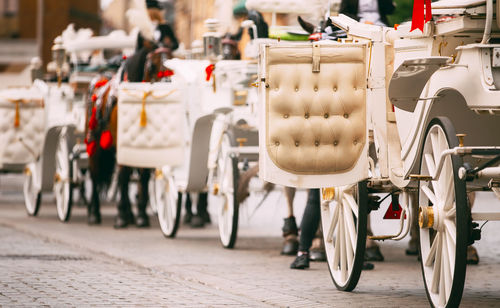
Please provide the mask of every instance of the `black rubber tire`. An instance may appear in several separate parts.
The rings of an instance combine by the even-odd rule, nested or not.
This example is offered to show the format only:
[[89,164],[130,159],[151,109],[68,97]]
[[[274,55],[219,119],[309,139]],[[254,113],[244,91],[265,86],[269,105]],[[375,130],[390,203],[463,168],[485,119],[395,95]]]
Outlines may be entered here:
[[233,172],[233,196],[232,194],[233,202],[233,209],[232,226],[230,234],[230,238],[228,244],[222,246],[225,248],[230,249],[234,248],[237,238],[238,229],[239,215],[239,204],[237,198],[237,191],[239,180],[238,157],[231,157],[232,166]]

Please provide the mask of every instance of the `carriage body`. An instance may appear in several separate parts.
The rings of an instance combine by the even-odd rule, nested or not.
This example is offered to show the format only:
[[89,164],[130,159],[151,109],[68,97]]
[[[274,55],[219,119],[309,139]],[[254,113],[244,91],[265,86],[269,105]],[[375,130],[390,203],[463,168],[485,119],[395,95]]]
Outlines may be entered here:
[[[314,44],[307,44],[307,61],[296,54],[287,60],[288,52],[283,53],[281,62],[275,62],[271,51],[280,49],[280,44],[267,46],[260,53],[260,131],[261,178],[280,184],[322,189],[322,220],[330,273],[338,289],[350,291],[354,288],[359,278],[360,254],[364,254],[365,222],[369,196],[376,193],[400,191],[402,211],[400,218],[401,226],[397,235],[369,236],[377,240],[401,239],[408,233],[411,217],[410,204],[419,204],[420,245],[424,282],[429,300],[435,307],[456,307],[460,302],[464,284],[467,246],[479,238],[480,231],[473,222],[500,219],[499,213],[481,213],[471,210],[473,191],[491,190],[498,195],[500,139],[496,133],[500,125],[498,116],[499,98],[498,86],[500,45],[492,43],[500,36],[500,30],[493,17],[493,11],[500,9],[490,1],[464,1],[440,1],[433,3],[434,20],[426,24],[423,32],[410,30],[409,24],[393,29],[361,24],[345,16],[332,17],[333,23],[347,31],[350,40],[367,44],[365,55],[367,65],[364,75],[366,94],[363,100],[365,123],[356,125],[366,131],[367,148],[362,151],[359,159],[340,173],[324,175],[329,170],[323,166],[315,169],[315,161],[338,164],[334,151],[321,157],[322,134],[335,135],[334,125],[312,125],[314,118],[307,112],[312,104],[320,105],[323,86],[308,85],[309,93],[297,103],[302,87],[301,78],[314,83],[314,66],[322,67],[323,50],[315,53],[319,64],[315,64]],[[326,87],[330,93],[330,106],[337,103],[331,89],[337,79],[331,76]],[[306,141],[315,151],[301,150],[306,130],[310,132]],[[296,129],[288,123],[293,113],[301,116]],[[299,74],[298,69],[305,60],[309,72]],[[334,50],[350,44],[329,43]],[[349,174],[357,167],[361,168],[357,175]],[[345,153],[343,159],[356,157]],[[336,121],[342,123],[343,119],[337,116]],[[280,73],[288,77],[280,79]]]

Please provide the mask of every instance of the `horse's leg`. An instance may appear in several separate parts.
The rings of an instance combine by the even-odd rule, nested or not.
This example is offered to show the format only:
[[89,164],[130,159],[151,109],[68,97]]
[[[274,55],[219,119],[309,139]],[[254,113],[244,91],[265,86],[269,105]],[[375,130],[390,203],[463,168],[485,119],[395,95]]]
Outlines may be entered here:
[[295,195],[296,189],[291,187],[284,187],[284,190],[287,203],[288,211],[288,217],[284,219],[284,224],[282,228],[284,240],[284,243],[281,254],[288,255],[295,255],[297,252],[299,244],[298,239],[298,229],[294,215],[293,207],[293,203]]
[[136,223],[137,227],[149,227],[150,225],[149,219],[146,212],[146,208],[148,203],[149,196],[148,189],[148,183],[150,178],[151,170],[143,168],[145,169],[139,169],[139,175],[138,198],[138,203],[137,205],[138,209],[138,213],[136,219]]
[[185,204],[185,210],[186,212],[183,220],[184,224],[190,224],[193,216],[192,209],[192,203],[191,199],[190,194],[191,193],[187,192],[185,194],[186,199]]
[[119,166],[118,181],[119,197],[120,199],[118,203],[118,213],[115,219],[114,228],[125,228],[130,224],[134,224],[134,218],[131,209],[131,204],[129,198],[129,191],[128,191],[130,179],[133,169],[129,167]]
[[91,225],[100,224],[101,222],[100,205],[99,195],[99,191],[96,178],[94,174],[91,173],[92,189],[92,194],[90,202],[88,202],[88,224]]
[[[476,249],[473,245],[469,245],[467,248],[467,258],[466,260],[467,264],[478,264],[479,262],[479,258],[478,253]],[[468,194],[467,192],[468,204],[471,211],[473,207],[475,202],[476,194],[475,192],[469,192]]]
[[208,193],[206,192],[202,192],[198,193],[197,201],[196,203],[197,211],[196,215],[193,215],[190,223],[191,227],[195,228],[199,228],[204,227],[205,223],[210,223],[210,218],[207,210],[208,202],[207,203]]

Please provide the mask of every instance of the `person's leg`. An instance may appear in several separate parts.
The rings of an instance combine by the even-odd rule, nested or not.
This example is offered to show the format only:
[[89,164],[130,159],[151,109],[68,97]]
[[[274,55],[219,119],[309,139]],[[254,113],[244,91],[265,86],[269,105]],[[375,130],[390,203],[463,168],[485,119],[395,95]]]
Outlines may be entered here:
[[284,219],[284,223],[282,228],[284,240],[284,243],[281,254],[286,255],[295,255],[297,252],[299,243],[298,242],[298,229],[294,215],[293,207],[293,203],[296,191],[296,189],[292,187],[284,187],[285,197],[287,202],[288,216]]
[[312,241],[317,230],[320,222],[320,200],[319,189],[310,189],[308,193],[308,198],[306,206],[301,223],[301,231],[299,245],[299,250],[297,254],[297,257],[290,267],[293,269],[304,269],[309,267],[309,250],[312,244]]
[[148,218],[146,210],[149,198],[148,185],[151,173],[150,169],[141,168],[143,169],[138,169],[139,174],[138,197],[138,203],[137,205],[138,211],[136,219],[136,223],[137,227],[149,227],[150,225],[149,218]]

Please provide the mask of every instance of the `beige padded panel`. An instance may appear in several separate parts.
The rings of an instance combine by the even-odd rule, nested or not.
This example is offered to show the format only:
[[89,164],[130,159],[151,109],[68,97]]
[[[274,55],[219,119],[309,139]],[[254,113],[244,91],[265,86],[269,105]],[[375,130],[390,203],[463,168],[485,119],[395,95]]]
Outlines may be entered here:
[[[0,91],[0,169],[5,164],[26,164],[35,161],[41,153],[45,135],[45,127],[46,123],[45,114],[45,109],[43,105],[43,94],[37,88],[33,87],[32,88],[8,89]],[[16,110],[14,101],[21,100],[24,102],[19,103],[19,126],[15,127]]]
[[[120,87],[118,98],[117,159],[118,164],[144,168],[158,168],[166,165],[175,166],[182,164],[184,160],[184,136],[183,131],[185,115],[183,103],[183,89],[181,85],[174,83],[123,83]],[[145,126],[140,126],[140,119],[142,107],[142,99],[143,93],[151,90],[151,95],[147,97],[145,107],[147,122]]]
[[312,73],[312,44],[287,46],[281,44],[266,47],[266,147],[270,158],[280,169],[297,174],[332,174],[346,172],[352,169],[358,160],[366,141],[366,44],[338,44],[320,45],[320,72]]

